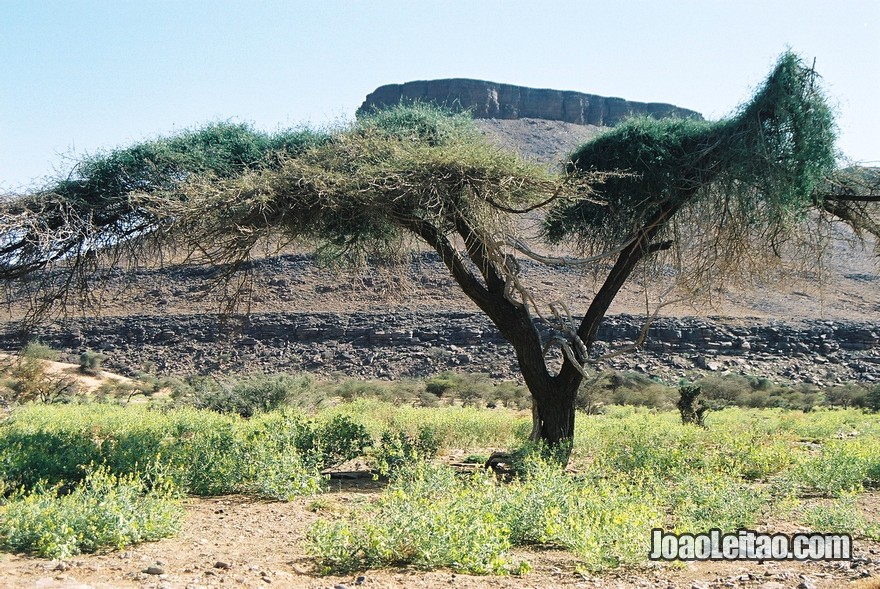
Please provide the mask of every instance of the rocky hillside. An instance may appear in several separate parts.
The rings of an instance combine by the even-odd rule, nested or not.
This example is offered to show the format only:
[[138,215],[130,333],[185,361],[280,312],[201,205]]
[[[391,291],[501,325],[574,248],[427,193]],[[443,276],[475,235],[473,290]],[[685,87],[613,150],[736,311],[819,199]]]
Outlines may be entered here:
[[[221,322],[210,314],[148,315],[64,320],[39,328],[41,341],[62,350],[99,349],[111,359],[108,365],[124,371],[145,367],[162,374],[307,371],[330,377],[341,375],[369,378],[419,377],[446,370],[481,372],[499,379],[518,379],[518,368],[512,350],[482,313],[469,311],[377,310],[373,311],[253,313],[244,320]],[[764,376],[777,381],[825,385],[854,381],[868,383],[880,382],[880,323],[867,321],[812,321],[798,324],[751,319],[668,317],[653,322],[642,350],[609,358],[596,368],[639,371],[672,383],[700,372],[725,372]],[[620,314],[609,317],[600,329],[598,346],[604,354],[634,343],[646,322],[643,316]],[[0,349],[15,349],[20,343],[16,332],[0,333]]]
[[[283,254],[253,263],[245,316],[218,317],[223,302],[217,290],[211,290],[217,271],[186,265],[108,273],[103,291],[94,293],[102,298],[101,316],[61,319],[21,333],[11,320],[0,326],[0,349],[16,350],[26,338],[37,337],[46,344],[65,350],[71,362],[86,348],[106,353],[108,368],[127,374],[144,367],[161,374],[298,371],[304,370],[327,376],[345,375],[366,378],[398,378],[428,375],[445,369],[488,373],[496,378],[517,378],[517,367],[512,351],[488,320],[458,291],[434,252],[416,254],[402,274],[387,274],[376,268],[354,276],[317,267],[311,255]],[[880,276],[857,269],[871,261],[853,257],[842,267],[848,273],[828,282],[825,292],[809,287],[810,279],[769,287],[720,293],[712,306],[670,306],[653,325],[641,352],[616,356],[596,367],[605,369],[636,370],[673,382],[700,372],[731,372],[765,376],[778,381],[797,381],[823,384],[849,381],[880,382]],[[540,301],[568,300],[575,315],[584,310],[594,283],[575,270],[551,268],[523,260],[523,277]],[[644,322],[644,293],[636,283],[626,287],[599,333],[605,352],[636,340]]]

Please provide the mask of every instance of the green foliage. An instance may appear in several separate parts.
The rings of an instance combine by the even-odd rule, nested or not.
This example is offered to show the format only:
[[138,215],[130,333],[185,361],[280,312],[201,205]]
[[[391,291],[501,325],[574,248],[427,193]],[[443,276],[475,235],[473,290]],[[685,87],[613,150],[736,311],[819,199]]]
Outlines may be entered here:
[[59,361],[61,352],[52,348],[51,347],[36,340],[27,343],[19,353],[19,356],[30,359],[54,361]]
[[362,264],[367,260],[399,262],[405,241],[412,236],[434,239],[422,231],[446,233],[462,218],[477,231],[496,226],[499,218],[497,205],[511,206],[535,202],[556,187],[557,179],[537,165],[528,164],[494,146],[479,133],[469,115],[453,114],[433,106],[417,104],[394,107],[360,117],[352,126],[334,133],[330,141],[303,154],[278,171],[260,176],[260,187],[267,198],[280,200],[290,212],[281,217],[284,232],[291,236],[318,240],[320,256],[326,261]]
[[382,433],[379,445],[375,448],[370,457],[373,468],[380,473],[387,476],[412,463],[429,459],[435,456],[439,449],[439,441],[435,433],[430,426],[421,426],[414,435],[402,430],[387,429]]
[[335,415],[326,422],[317,422],[313,427],[302,427],[296,441],[296,447],[322,468],[338,464],[356,457],[362,456],[373,443],[372,439],[365,426],[346,415]]
[[314,425],[299,414],[277,412],[262,414],[249,420],[191,409],[177,409],[161,412],[141,406],[119,407],[93,404],[74,407],[31,406],[18,409],[0,428],[0,473],[6,488],[33,488],[40,483],[73,485],[84,479],[83,467],[91,464],[104,465],[113,473],[123,476],[138,472],[148,485],[160,473],[166,474],[186,493],[209,495],[256,491],[267,496],[292,495],[297,489],[311,493],[324,485],[318,471],[326,454],[314,451],[316,438],[318,448],[336,443],[322,439],[333,432],[314,435]]
[[401,141],[419,144],[423,143],[431,147],[437,147],[460,141],[462,136],[478,141],[479,135],[469,114],[442,109],[430,104],[416,102],[409,104],[400,104],[377,110],[361,117],[355,127],[364,135],[377,131]]
[[661,409],[667,409],[674,408],[678,396],[676,390],[646,375],[636,372],[604,371],[592,378],[584,380],[579,388],[576,403],[577,408],[588,413],[597,413],[604,405],[629,405],[651,407]]
[[880,439],[832,440],[826,441],[818,454],[803,456],[785,478],[789,484],[826,495],[831,496],[860,491],[865,485],[874,486],[880,484]]
[[437,409],[398,404],[369,399],[360,399],[327,410],[326,415],[340,413],[352,417],[365,425],[373,438],[378,441],[386,430],[405,432],[410,438],[418,438],[420,430],[430,429],[440,449],[479,447],[511,447],[522,441],[530,431],[531,419],[524,415],[506,411],[477,409],[472,407],[446,406]]
[[591,198],[557,203],[546,218],[545,231],[549,241],[558,242],[572,238],[588,249],[603,251],[621,244],[650,222],[654,231],[666,226],[674,216],[681,219],[673,236],[683,248],[695,244],[681,243],[683,234],[702,245],[690,270],[706,271],[706,263],[745,260],[741,254],[758,246],[775,244],[801,219],[805,210],[813,205],[813,192],[835,168],[833,116],[817,85],[816,74],[791,53],[786,53],[750,102],[731,118],[716,122],[695,120],[636,118],[627,121],[579,148],[571,157],[569,172],[628,172],[608,177]]
[[30,342],[16,355],[0,361],[0,369],[7,375],[0,383],[0,397],[16,403],[35,401],[47,403],[71,401],[78,392],[78,386],[75,380],[62,374],[51,373],[47,370],[46,361],[55,361],[60,357],[58,352],[38,342]]
[[871,410],[875,412],[880,412],[880,385],[874,387],[870,392],[868,392],[865,398],[865,406]]
[[[713,411],[727,407],[760,408],[779,408],[808,411],[823,407],[868,407],[871,390],[861,385],[852,383],[822,389],[810,384],[777,384],[765,377],[728,373],[717,375],[702,375],[692,381],[691,385],[700,387],[704,405]],[[584,380],[578,392],[576,403],[577,408],[587,413],[599,413],[605,405],[633,405],[665,410],[675,407],[680,394],[676,388],[653,379],[643,374],[635,372],[603,371],[592,378]]]
[[850,407],[864,407],[866,404],[867,390],[857,385],[850,383],[833,386],[825,389],[824,394],[826,404],[831,407],[847,408]]
[[[326,478],[318,473],[329,461],[330,452],[316,453],[312,447],[306,447],[305,438],[312,444],[317,440],[320,446],[327,434],[315,436],[309,423],[297,416],[275,411],[248,422],[244,432],[249,448],[246,452],[246,462],[240,466],[246,470],[242,481],[243,491],[260,497],[288,501],[296,497],[316,495],[326,488]],[[341,461],[362,450],[357,449],[346,454],[337,449],[335,460]],[[344,445],[339,442],[335,442],[337,448]]]
[[358,513],[349,521],[319,521],[307,534],[311,549],[326,572],[340,572],[385,566],[413,565],[423,567],[445,566],[478,574],[527,571],[527,565],[512,563],[506,552],[510,546],[538,543],[573,550],[583,568],[598,569],[641,561],[648,550],[646,531],[661,520],[662,513],[653,493],[619,480],[578,482],[548,463],[533,459],[524,478],[502,486],[486,471],[478,470],[468,477],[456,477],[452,469],[419,463],[397,470],[395,479],[370,513]]
[[114,208],[101,212],[101,208],[111,205],[124,206],[125,197],[131,192],[152,192],[172,189],[191,174],[210,174],[219,178],[233,177],[251,168],[280,164],[284,157],[290,157],[326,140],[326,136],[312,131],[286,131],[273,135],[256,131],[247,125],[221,122],[207,125],[199,129],[185,131],[173,137],[157,139],[129,147],[96,154],[80,162],[72,176],[57,183],[51,190],[71,201],[84,204],[105,215],[117,212]]
[[726,431],[718,429],[710,435],[716,446],[707,457],[706,464],[712,470],[749,481],[766,481],[771,477],[789,468],[794,462],[796,458],[793,439],[781,432],[771,434],[757,431],[752,427],[747,426],[735,427]]
[[607,420],[581,420],[585,424],[576,430],[575,445],[578,452],[587,452],[592,454],[595,465],[602,469],[618,473],[664,473],[668,476],[680,472],[687,472],[701,468],[705,463],[700,451],[704,435],[700,428],[692,425],[683,425],[671,413],[656,416],[640,411]]
[[425,379],[425,387],[428,392],[435,395],[439,398],[455,390],[460,383],[457,382],[456,373],[448,372],[443,372]]
[[91,350],[86,350],[80,355],[79,362],[79,371],[85,374],[94,376],[100,374],[102,364],[106,357],[105,355]]
[[661,523],[663,511],[657,492],[646,481],[617,476],[576,479],[560,470],[557,462],[548,462],[534,456],[527,460],[522,478],[505,488],[505,495],[500,510],[511,532],[511,540],[515,545],[532,544],[549,545],[571,550],[575,555],[581,568],[596,570],[641,562],[648,550],[647,540],[643,532]]
[[508,535],[496,512],[493,498],[498,492],[497,486],[487,474],[479,471],[470,479],[457,479],[452,469],[420,462],[398,472],[398,477],[384,492],[372,512],[348,522],[320,520],[308,531],[307,541],[323,572],[346,572],[386,566],[414,566],[422,568],[448,567],[458,571],[478,574],[516,572],[522,571],[505,554],[510,545]]
[[521,409],[531,408],[531,395],[526,387],[512,382],[506,382],[495,384],[484,374],[479,374],[455,372],[443,372],[425,380],[425,386],[427,391],[439,397],[459,400],[463,405],[476,407],[483,406],[494,407],[499,405]]
[[673,480],[673,484],[668,492],[668,501],[674,514],[675,528],[681,532],[700,533],[716,528],[731,532],[741,529],[752,529],[762,509],[766,507],[769,497],[762,491],[726,475],[708,472],[692,472]]
[[246,417],[279,408],[294,400],[309,397],[314,388],[314,378],[307,374],[295,376],[280,374],[271,376],[256,375],[228,382],[224,382],[211,379],[195,379],[190,381],[188,390],[178,391],[178,396],[183,398],[188,403],[198,408],[208,409],[222,413],[231,413]]
[[682,384],[679,388],[679,393],[680,397],[677,405],[683,424],[692,424],[700,426],[704,426],[704,416],[709,407],[703,403],[702,399],[698,400],[697,399],[701,392],[701,388],[698,386]]
[[424,380],[403,379],[398,381],[346,380],[332,386],[327,393],[328,396],[337,396],[346,401],[369,398],[392,403],[405,403],[423,407],[438,407],[443,405],[458,404],[471,407],[494,407],[501,406],[520,409],[531,408],[531,395],[525,386],[512,381],[494,382],[486,374],[445,371],[429,377]]
[[[121,507],[84,508],[84,488],[101,488],[89,497],[119,493],[130,514],[156,513],[158,524],[137,529],[159,529],[174,502],[171,488],[198,495],[236,493],[282,500],[318,493],[327,487],[320,468],[360,454],[388,473],[391,482],[376,501],[321,509],[329,514],[308,533],[311,549],[326,573],[386,566],[446,567],[474,573],[522,572],[529,568],[510,555],[516,546],[537,545],[570,550],[580,569],[595,571],[643,563],[654,526],[694,533],[717,527],[729,532],[783,512],[810,526],[851,526],[852,532],[875,538],[879,530],[853,506],[862,490],[880,484],[880,420],[873,414],[853,409],[802,411],[730,408],[707,414],[705,428],[682,424],[675,411],[655,412],[642,407],[607,406],[603,415],[584,416],[577,421],[574,450],[566,472],[542,446],[524,443],[530,428],[530,417],[513,411],[448,406],[432,409],[361,399],[306,415],[290,408],[258,413],[249,418],[186,407],[158,409],[140,405],[31,405],[19,407],[0,426],[0,492],[7,496],[0,522],[13,512],[17,524],[0,534],[7,549],[64,552],[118,544],[129,524],[103,515]],[[513,480],[502,482],[483,470],[464,476],[425,459],[444,449],[487,449],[497,447],[517,447]],[[90,532],[74,543],[73,522],[76,513],[89,514]],[[163,496],[171,503],[140,508],[135,499]],[[787,506],[801,501],[808,506],[791,511]],[[148,537],[132,533],[124,544]],[[58,507],[76,496],[76,507]],[[329,500],[317,499],[315,509]]]
[[68,558],[81,552],[93,552],[106,548],[121,549],[130,544],[158,539],[176,534],[179,530],[183,511],[173,486],[155,481],[152,487],[147,489],[136,473],[119,476],[112,474],[104,466],[87,472],[84,480],[69,493],[63,494],[58,486],[47,489],[38,487],[32,491],[15,494],[0,509],[0,544],[7,550],[30,553],[49,558]]
[[698,161],[690,161],[688,152],[704,136],[715,132],[720,125],[699,120],[681,119],[657,119],[646,117],[626,121],[581,147],[571,155],[570,173],[576,170],[625,171],[628,175],[608,177],[598,189],[598,198],[555,206],[546,220],[547,238],[556,244],[572,234],[585,234],[589,231],[598,232],[603,243],[613,243],[636,230],[655,212],[659,203],[680,197],[679,192],[690,177],[698,174],[698,170],[692,169]]
[[811,529],[824,532],[833,532],[865,535],[866,536],[877,535],[880,530],[876,524],[870,525],[856,504],[857,495],[850,493],[845,493],[832,500],[827,500],[803,509],[801,517],[804,524],[808,525]]

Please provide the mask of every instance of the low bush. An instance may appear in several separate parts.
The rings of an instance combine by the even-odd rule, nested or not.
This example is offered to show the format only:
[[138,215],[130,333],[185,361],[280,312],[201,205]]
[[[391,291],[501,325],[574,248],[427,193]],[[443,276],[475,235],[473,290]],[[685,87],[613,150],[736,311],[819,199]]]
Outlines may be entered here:
[[23,358],[27,358],[51,361],[55,361],[56,362],[60,360],[61,352],[51,347],[36,340],[34,340],[25,345],[19,353],[19,356]]
[[335,415],[328,420],[301,424],[298,428],[296,443],[296,448],[320,468],[332,466],[363,455],[372,444],[372,439],[365,426],[346,415]]
[[281,374],[272,376],[255,375],[228,382],[219,381],[212,379],[192,379],[186,384],[188,390],[178,391],[177,396],[183,398],[185,402],[198,408],[250,417],[258,413],[273,410],[304,398],[310,398],[315,388],[314,378],[307,374],[295,376]]
[[819,532],[843,532],[876,538],[880,535],[880,524],[868,521],[859,509],[856,503],[856,495],[849,493],[845,493],[832,500],[827,500],[801,509],[801,519],[804,524]]
[[379,443],[371,453],[370,458],[372,467],[382,475],[390,475],[400,469],[417,462],[426,460],[435,456],[439,449],[439,441],[431,426],[418,427],[417,433],[411,434],[402,430],[389,428],[383,432]]
[[587,478],[576,478],[561,470],[556,462],[543,459],[535,452],[525,458],[520,478],[504,488],[500,509],[503,521],[511,534],[511,541],[513,545],[536,544],[554,546],[572,551],[578,559],[579,568],[595,571],[617,566],[642,562],[649,549],[647,531],[662,524],[664,508],[657,491],[642,479],[616,475]]
[[847,440],[830,440],[824,443],[819,453],[803,456],[785,476],[787,483],[798,488],[828,496],[838,496],[848,493],[860,491],[866,486],[877,486],[880,482],[880,442],[877,438],[865,439],[855,439]]
[[452,469],[428,463],[415,463],[395,471],[395,477],[376,505],[365,508],[370,513],[356,512],[347,520],[319,520],[308,532],[308,546],[325,572],[345,572],[387,566],[449,567],[461,571],[478,574],[528,571],[528,564],[514,561],[507,551],[514,545],[541,544],[568,549],[575,553],[582,569],[596,570],[625,563],[641,562],[648,551],[649,530],[662,521],[662,505],[655,500],[656,494],[621,480],[575,480],[555,466],[535,459],[524,478],[501,485],[490,472],[478,470],[468,477],[458,477]]
[[666,499],[673,514],[675,529],[680,532],[697,533],[707,532],[712,528],[718,528],[725,532],[734,532],[740,529],[752,529],[756,520],[770,500],[767,494],[733,477],[709,471],[700,471],[685,474],[671,480]]
[[106,355],[90,350],[86,350],[80,355],[79,362],[79,370],[84,374],[94,376],[100,374],[103,361],[107,359]]
[[79,393],[79,387],[75,380],[66,375],[53,373],[47,370],[47,361],[57,361],[61,354],[40,342],[30,342],[19,353],[3,360],[0,364],[0,369],[5,375],[0,384],[0,398],[8,403],[41,402],[46,403],[69,402]]
[[342,442],[331,440],[335,434],[332,428],[320,433],[321,427],[295,411],[264,413],[247,420],[210,411],[182,408],[160,411],[143,406],[122,407],[100,404],[76,406],[32,406],[19,408],[0,428],[0,481],[8,488],[33,488],[40,483],[74,485],[84,479],[83,467],[90,464],[106,465],[110,472],[120,476],[137,473],[150,485],[158,466],[185,492],[202,495],[248,492],[260,487],[273,496],[290,496],[296,488],[310,493],[324,485],[318,471],[330,457],[349,456],[344,448],[351,448],[350,438]]
[[600,407],[608,405],[630,405],[666,409],[674,408],[679,395],[675,389],[640,373],[612,371],[595,374],[593,378],[585,379],[579,390],[576,402],[579,409],[588,413],[597,413]]
[[413,566],[425,568],[448,567],[458,571],[478,574],[516,572],[523,570],[505,555],[510,546],[509,536],[497,513],[495,496],[499,491],[491,477],[479,470],[471,479],[458,479],[451,469],[427,463],[419,463],[398,471],[396,480],[384,491],[370,514],[359,514],[348,521],[320,520],[309,529],[307,536],[308,547],[325,573],[344,572],[387,566]]
[[48,489],[39,488],[13,495],[0,509],[0,543],[7,550],[27,553],[49,558],[68,558],[81,552],[93,552],[105,548],[121,549],[130,544],[158,539],[176,534],[179,530],[183,511],[173,487],[165,484],[155,484],[148,490],[136,473],[119,476],[112,474],[104,466],[87,473],[83,481],[67,494],[62,494],[59,485]]

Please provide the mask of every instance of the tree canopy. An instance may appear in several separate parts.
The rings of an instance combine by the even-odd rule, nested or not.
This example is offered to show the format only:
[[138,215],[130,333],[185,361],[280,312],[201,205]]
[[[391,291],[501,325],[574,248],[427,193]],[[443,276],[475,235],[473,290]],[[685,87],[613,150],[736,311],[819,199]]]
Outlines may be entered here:
[[[397,260],[418,239],[436,250],[460,288],[493,322],[512,345],[535,401],[536,435],[554,444],[572,438],[575,396],[598,326],[615,296],[638,264],[664,253],[679,274],[699,281],[742,265],[756,248],[774,249],[818,210],[878,236],[876,173],[835,172],[833,116],[821,92],[816,73],[791,53],[784,55],[757,94],[732,117],[719,121],[633,119],[577,149],[561,172],[550,171],[490,144],[477,130],[467,113],[452,114],[427,105],[403,105],[365,116],[341,128],[327,131],[301,130],[269,135],[242,125],[219,124],[88,158],[64,179],[42,191],[4,202],[0,208],[0,276],[8,286],[35,285],[44,300],[58,301],[85,288],[95,266],[149,258],[157,248],[168,248],[234,269],[251,256],[261,240],[292,241],[311,246],[325,258],[352,263]],[[517,258],[523,254],[552,263],[606,262],[606,276],[579,325],[558,302],[542,310],[522,281]],[[543,218],[542,238],[552,245],[573,247],[580,259],[540,256],[520,233],[523,216]],[[547,351],[556,345],[565,352],[560,370],[548,369]],[[550,330],[535,320],[542,313],[557,320]]]

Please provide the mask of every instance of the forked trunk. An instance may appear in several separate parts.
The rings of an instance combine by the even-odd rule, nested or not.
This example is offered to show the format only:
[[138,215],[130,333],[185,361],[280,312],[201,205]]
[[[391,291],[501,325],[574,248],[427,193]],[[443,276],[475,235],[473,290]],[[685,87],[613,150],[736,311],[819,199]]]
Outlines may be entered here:
[[543,442],[556,458],[566,462],[570,454],[573,445],[575,422],[575,401],[580,378],[572,382],[560,383],[555,378],[538,385],[529,384],[533,405],[532,413],[533,419],[533,428],[530,436],[530,440]]

